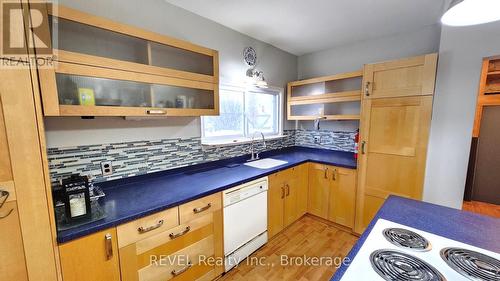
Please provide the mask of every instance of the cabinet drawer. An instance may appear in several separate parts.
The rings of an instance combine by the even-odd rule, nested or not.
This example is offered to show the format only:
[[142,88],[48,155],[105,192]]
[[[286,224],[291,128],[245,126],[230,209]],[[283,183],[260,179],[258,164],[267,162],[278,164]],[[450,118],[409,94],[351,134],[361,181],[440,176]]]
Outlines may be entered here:
[[213,217],[213,213],[208,213],[201,217],[184,224],[175,227],[142,240],[136,242],[135,245],[137,255],[142,254],[155,249],[154,252],[163,252],[167,251],[172,252],[181,249],[206,237],[213,234],[214,221]]
[[217,193],[212,195],[201,198],[179,206],[179,211],[180,223],[183,224],[197,218],[220,209],[222,204],[221,199],[221,193]]
[[117,228],[118,238],[118,244],[120,248],[126,246],[135,242],[152,236],[179,225],[178,216],[178,209],[179,208],[175,207],[131,222],[122,225]]
[[[157,280],[160,273],[159,272],[163,273],[164,280],[175,277],[171,273],[174,267],[170,262],[176,262],[175,257],[185,258],[187,254],[192,254],[192,249],[194,245],[199,245],[194,247],[196,249],[201,248],[205,257],[219,256],[222,251],[218,249],[219,245],[218,240],[219,234],[216,228],[221,211],[208,213],[199,218],[134,243],[120,249],[120,258],[122,281]],[[188,270],[192,273],[183,273],[174,279],[183,279],[187,276],[189,276],[188,280],[193,280],[209,271],[214,269],[214,267],[208,268],[196,266],[195,260],[192,260],[193,266]],[[166,259],[167,265],[158,266],[154,266],[154,261],[162,259]],[[206,241],[200,244],[198,244],[202,241]]]
[[172,279],[177,280],[195,280],[214,270],[214,266],[209,266],[209,264],[204,262],[205,258],[214,257],[215,253],[214,240],[214,235],[211,234],[194,243],[184,246],[182,242],[171,242],[142,253],[138,253],[138,245],[132,244],[124,248],[120,249],[120,262],[122,270],[122,281],[145,281],[168,280]]

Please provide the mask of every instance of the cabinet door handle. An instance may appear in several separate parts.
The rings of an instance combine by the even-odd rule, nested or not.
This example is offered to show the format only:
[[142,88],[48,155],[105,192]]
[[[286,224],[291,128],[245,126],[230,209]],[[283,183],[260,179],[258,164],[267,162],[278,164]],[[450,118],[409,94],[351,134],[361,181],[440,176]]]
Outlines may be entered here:
[[193,211],[195,214],[202,212],[209,209],[212,206],[211,203],[208,203],[206,206],[197,208],[194,208]]
[[[10,194],[8,191],[2,190],[0,188],[0,198],[2,198],[0,202],[0,207],[1,209],[6,202]],[[0,219],[3,219],[9,216],[13,211],[13,209],[11,209],[4,215],[0,215]]]
[[164,222],[164,220],[159,220],[158,223],[152,226],[146,227],[140,227],[138,228],[138,232],[141,234],[146,233],[150,231],[154,230],[162,226]]
[[281,186],[281,198],[282,200],[285,196],[285,187],[283,186]]
[[146,110],[146,114],[151,115],[165,115],[167,112],[164,110]]
[[366,141],[362,141],[361,146],[361,153],[364,154],[365,154],[365,151]]
[[185,272],[190,268],[191,268],[193,264],[191,262],[187,262],[189,263],[183,268],[178,270],[172,270],[171,273],[174,277],[179,275]]
[[112,238],[112,235],[108,233],[108,234],[105,235],[105,244],[106,260],[110,260],[113,256]]
[[286,196],[289,196],[290,194],[290,188],[288,184],[286,184]]
[[336,181],[337,177],[337,171],[338,173],[337,169],[334,169],[332,173],[332,180],[335,181]]
[[169,236],[172,240],[173,239],[177,238],[186,234],[190,231],[190,226],[187,226],[184,230],[178,233],[174,234],[175,233],[170,233]]
[[328,168],[325,168],[324,173],[324,178],[327,179],[328,179]]
[[1,190],[0,188],[0,198],[2,198],[0,202],[0,208],[4,207],[3,206],[6,202],[9,197],[10,193],[8,191],[4,190]]
[[369,81],[367,81],[365,87],[365,96],[368,96],[366,97],[370,96],[370,91],[369,93],[370,87],[371,82]]

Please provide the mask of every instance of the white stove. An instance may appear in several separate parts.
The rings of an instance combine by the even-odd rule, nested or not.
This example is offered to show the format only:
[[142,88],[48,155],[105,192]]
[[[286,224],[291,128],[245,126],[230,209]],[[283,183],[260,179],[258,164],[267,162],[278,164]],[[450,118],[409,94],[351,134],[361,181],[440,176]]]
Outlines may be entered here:
[[[420,280],[445,281],[478,280],[500,281],[500,254],[466,244],[400,224],[383,219],[379,219],[359,251],[341,279],[342,281],[377,280],[396,280],[401,281]],[[480,230],[477,235],[481,235]]]

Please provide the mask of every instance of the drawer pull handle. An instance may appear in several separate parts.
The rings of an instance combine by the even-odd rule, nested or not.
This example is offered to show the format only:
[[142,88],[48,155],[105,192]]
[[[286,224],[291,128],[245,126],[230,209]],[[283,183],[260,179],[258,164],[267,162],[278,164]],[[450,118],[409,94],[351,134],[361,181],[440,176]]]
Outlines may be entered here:
[[324,171],[324,178],[327,179],[328,179],[328,168],[325,168]]
[[333,173],[332,174],[332,180],[335,181],[336,181],[337,177],[337,173],[338,173],[337,169],[334,169]]
[[145,112],[149,115],[165,115],[167,112],[164,110],[148,110]]
[[170,233],[169,235],[171,239],[173,239],[177,238],[186,234],[190,231],[190,226],[187,226],[184,230],[178,233],[174,234],[175,233]]
[[287,183],[286,185],[286,196],[289,196],[290,194],[290,187]]
[[110,260],[113,256],[112,239],[111,233],[110,235],[109,233],[105,235],[105,244],[106,260]]
[[285,196],[285,188],[283,185],[281,188],[281,198],[282,200]]
[[141,234],[154,230],[162,226],[164,222],[164,220],[159,220],[157,224],[152,226],[146,227],[140,227],[138,228],[138,232]]
[[190,262],[188,262],[188,263],[184,268],[177,270],[172,270],[171,274],[175,277],[175,276],[179,276],[181,274],[185,272],[194,265]]
[[202,207],[194,208],[193,211],[195,214],[200,213],[210,208],[213,205],[210,203],[209,202],[206,206]]

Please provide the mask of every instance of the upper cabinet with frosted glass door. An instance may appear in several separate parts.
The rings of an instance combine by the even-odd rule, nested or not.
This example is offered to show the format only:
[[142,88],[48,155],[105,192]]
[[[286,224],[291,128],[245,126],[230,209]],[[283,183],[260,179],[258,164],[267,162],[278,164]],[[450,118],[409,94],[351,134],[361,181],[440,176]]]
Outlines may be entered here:
[[54,68],[39,68],[43,107],[45,116],[148,116],[152,115],[183,116],[219,115],[218,98],[218,52],[201,46],[119,23],[61,6],[54,6],[51,10],[48,6],[45,16],[50,22],[45,31],[50,33],[57,62]]

